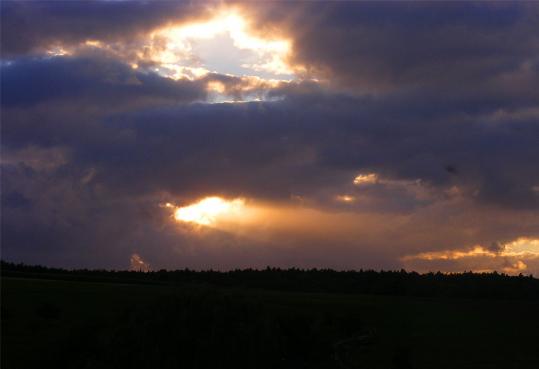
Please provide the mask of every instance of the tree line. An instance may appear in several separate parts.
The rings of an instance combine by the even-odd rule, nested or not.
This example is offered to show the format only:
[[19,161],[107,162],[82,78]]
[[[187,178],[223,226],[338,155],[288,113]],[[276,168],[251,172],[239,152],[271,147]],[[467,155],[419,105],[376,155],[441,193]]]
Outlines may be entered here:
[[512,276],[502,273],[475,273],[471,272],[457,273],[419,273],[402,270],[398,271],[377,271],[373,270],[339,271],[328,269],[302,269],[296,268],[284,269],[268,267],[264,269],[239,269],[228,271],[198,271],[187,269],[178,270],[138,271],[91,269],[75,269],[71,270],[34,265],[1,261],[1,276],[10,276],[85,281],[157,284],[204,284],[222,287],[250,288],[297,292],[392,295],[403,296],[481,298],[539,300],[539,279],[525,275]]

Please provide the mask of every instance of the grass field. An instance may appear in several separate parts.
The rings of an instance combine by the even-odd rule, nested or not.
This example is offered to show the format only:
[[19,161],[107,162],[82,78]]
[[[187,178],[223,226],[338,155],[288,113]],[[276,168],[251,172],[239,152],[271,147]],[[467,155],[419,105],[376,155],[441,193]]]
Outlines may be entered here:
[[539,304],[534,302],[300,293],[212,287],[199,285],[173,286],[78,282],[32,279],[2,278],[2,369],[56,368],[161,367],[201,368],[214,367],[373,368],[539,368]]

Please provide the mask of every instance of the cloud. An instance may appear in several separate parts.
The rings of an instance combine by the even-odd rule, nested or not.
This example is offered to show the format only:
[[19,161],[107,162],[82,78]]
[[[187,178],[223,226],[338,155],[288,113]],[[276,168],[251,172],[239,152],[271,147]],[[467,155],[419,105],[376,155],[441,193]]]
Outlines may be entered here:
[[130,261],[131,265],[130,270],[147,272],[151,270],[150,265],[146,262],[143,260],[141,256],[135,253],[131,255]]
[[139,72],[120,62],[100,55],[92,57],[73,58],[69,57],[37,58],[26,58],[2,65],[2,71],[3,77],[1,86],[4,93],[2,100],[2,107],[21,107],[38,104],[48,104],[60,101],[64,103],[75,104],[83,104],[87,106],[106,106],[118,109],[127,105],[130,109],[155,104],[176,104],[205,99],[206,95],[203,84],[189,81],[175,81],[157,76],[155,73],[147,73]]
[[[271,5],[259,12],[254,9],[253,13],[259,15],[265,22],[274,22],[292,34],[294,39],[295,62],[302,64],[313,73],[330,79],[332,83],[369,91],[381,92],[404,88],[408,90],[417,88],[450,89],[464,93],[473,86],[469,82],[474,81],[475,88],[489,84],[499,76],[517,70],[525,64],[536,60],[538,53],[537,35],[534,31],[538,9],[534,4],[436,3],[422,4],[410,2],[401,2],[397,4],[355,3],[340,4],[326,3]],[[469,81],[464,86],[460,81]]]
[[58,2],[36,2],[10,1],[1,3],[2,19],[2,54],[4,58],[13,58],[23,55],[42,53],[49,47],[58,44],[78,44],[88,40],[101,40],[124,43],[134,40],[141,34],[151,31],[159,26],[173,21],[180,22],[202,16],[206,13],[208,6],[197,6],[189,2],[103,1],[86,1],[62,3]]
[[[43,54],[54,42],[71,46],[92,39],[120,44],[123,51],[139,45],[136,38],[171,21],[184,21],[208,15],[204,8],[166,3],[75,3],[63,6],[58,3],[4,3],[3,34],[2,94],[2,241],[4,257],[63,266],[129,267],[131,255],[140,254],[151,266],[228,268],[257,265],[397,268],[404,264],[415,268],[533,270],[535,259],[500,254],[510,240],[539,237],[539,173],[536,169],[539,158],[539,113],[537,40],[530,28],[535,6],[526,4],[309,4],[243,4],[261,35],[276,27],[293,41],[293,63],[306,66],[305,75],[287,83],[213,73],[196,78],[172,80],[143,67],[133,68],[125,53],[115,54],[103,50],[75,49],[74,54],[53,57]],[[195,232],[175,222],[159,204],[170,202],[183,206],[208,196],[240,197],[264,204],[271,216],[253,227]],[[472,245],[481,245],[482,254],[459,258],[401,259],[406,256],[474,251]],[[15,25],[29,23],[17,46]],[[213,103],[229,99],[237,103]]]
[[489,248],[479,245],[463,250],[448,250],[429,252],[424,252],[414,255],[409,255],[401,258],[407,267],[417,269],[424,271],[441,270],[448,272],[455,271],[466,271],[489,272],[497,270],[510,274],[529,273],[533,273],[537,274],[539,271],[539,239],[522,237],[505,243],[496,242],[496,249]]

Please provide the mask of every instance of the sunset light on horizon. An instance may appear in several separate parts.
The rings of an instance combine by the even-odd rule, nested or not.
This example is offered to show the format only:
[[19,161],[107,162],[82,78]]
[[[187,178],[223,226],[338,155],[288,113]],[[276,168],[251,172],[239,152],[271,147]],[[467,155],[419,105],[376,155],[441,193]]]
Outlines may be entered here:
[[215,197],[207,197],[193,204],[182,207],[177,207],[174,211],[174,217],[177,221],[190,222],[202,225],[212,225],[221,218],[228,218],[240,216],[244,207],[245,202],[243,199],[225,200],[219,197],[213,196]]

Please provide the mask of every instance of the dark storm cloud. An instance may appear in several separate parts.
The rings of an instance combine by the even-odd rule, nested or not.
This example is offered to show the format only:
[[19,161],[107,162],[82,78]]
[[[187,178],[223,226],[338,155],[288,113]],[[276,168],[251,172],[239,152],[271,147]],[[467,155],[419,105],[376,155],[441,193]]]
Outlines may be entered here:
[[[174,3],[10,3],[2,2],[3,53],[11,61],[2,65],[2,254],[14,259],[62,265],[127,266],[130,254],[136,252],[153,265],[226,267],[270,264],[285,265],[323,266],[325,259],[334,267],[361,267],[361,261],[372,266],[396,267],[399,252],[387,246],[399,240],[412,255],[430,247],[451,247],[510,240],[521,235],[537,236],[539,200],[539,95],[539,60],[536,24],[537,8],[532,4],[387,4],[342,3],[332,4],[261,4],[256,19],[285,27],[298,25],[290,34],[294,42],[294,59],[330,78],[329,86],[313,81],[283,83],[267,93],[271,101],[225,104],[205,104],[207,81],[220,81],[234,98],[242,98],[242,78],[215,74],[193,81],[166,79],[154,73],[134,70],[123,61],[98,53],[50,58],[21,56],[55,40],[75,43],[89,38],[121,40],[177,17]],[[336,214],[369,212],[380,216],[373,228],[392,238],[384,241],[335,237],[335,242],[294,235],[295,249],[287,250],[262,242],[259,249],[248,248],[250,241],[215,232],[201,240],[189,233],[179,234],[158,204],[168,201],[182,204],[209,194],[244,196],[283,204],[297,198],[313,207]],[[359,173],[378,173],[380,182],[355,187],[352,180]],[[350,194],[361,200],[350,204],[335,203],[335,195]],[[22,24],[28,25],[22,31],[19,45],[15,41]],[[392,223],[400,215],[410,220]]]
[[534,3],[474,3],[468,2],[396,3],[335,3],[323,2],[304,5],[302,9],[284,16],[279,6],[264,15],[271,19],[290,27],[294,42],[295,60],[327,76],[335,83],[367,90],[384,91],[402,87],[430,86],[437,89],[450,88],[463,92],[475,87],[472,83],[485,84],[499,76],[522,68],[524,64],[537,61],[539,46],[539,36],[537,29],[539,9]]
[[2,24],[2,52],[3,58],[11,58],[21,55],[39,52],[43,52],[44,48],[59,43],[64,44],[76,44],[89,40],[96,39],[111,42],[120,42],[134,39],[143,32],[148,32],[155,28],[168,22],[180,22],[188,18],[192,18],[203,14],[206,7],[189,2],[158,1],[154,2],[144,1],[88,1],[5,1],[1,2]]
[[[454,184],[473,187],[477,197],[488,202],[520,207],[537,207],[537,198],[532,188],[539,178],[528,158],[539,158],[539,149],[536,144],[539,130],[534,120],[504,122],[495,124],[476,119],[464,119],[458,115],[441,126],[433,124],[431,120],[422,118],[422,111],[409,112],[409,104],[403,102],[393,105],[386,100],[368,102],[354,99],[346,103],[341,100],[338,105],[331,99],[321,99],[315,104],[296,104],[287,100],[275,103],[249,104],[242,106],[211,106],[148,112],[129,123],[129,117],[114,118],[122,128],[134,129],[142,137],[155,137],[155,142],[170,144],[147,147],[155,161],[151,167],[159,166],[159,157],[171,158],[171,166],[185,167],[184,179],[173,180],[169,173],[182,173],[165,167],[157,173],[169,178],[155,179],[159,183],[171,182],[170,191],[192,182],[193,189],[201,185],[212,193],[234,188],[257,196],[264,194],[288,196],[296,192],[308,194],[320,189],[347,184],[357,171],[370,170],[391,178],[410,180],[420,179],[431,185],[448,186]],[[460,172],[456,179],[444,170],[446,163],[455,163]],[[386,131],[378,126],[387,124]],[[158,121],[160,127],[150,123]],[[206,163],[199,169],[199,163]]]
[[[274,92],[282,101],[236,104],[198,104],[173,107],[172,103],[194,100],[205,96],[197,82],[177,82],[152,74],[136,73],[129,68],[110,60],[101,60],[52,58],[17,62],[4,68],[3,90],[7,97],[4,101],[4,139],[7,145],[24,146],[24,141],[38,146],[60,144],[69,148],[77,165],[99,167],[99,177],[114,187],[135,192],[164,190],[178,194],[225,193],[287,198],[295,194],[313,195],[318,190],[337,188],[351,183],[356,172],[368,170],[396,180],[422,180],[426,185],[446,187],[457,185],[470,189],[477,199],[510,207],[537,207],[537,197],[532,188],[539,182],[532,159],[539,158],[539,148],[536,144],[539,131],[534,118],[503,117],[495,120],[496,107],[487,100],[470,107],[467,99],[447,101],[442,96],[391,94],[378,97],[357,97],[324,93],[301,85]],[[75,106],[97,104],[102,113],[78,118],[78,111],[65,111],[64,104],[56,105],[52,101],[66,101]],[[141,110],[146,99],[160,103],[161,107]],[[109,106],[125,104],[131,109],[123,112],[110,111]],[[448,163],[458,168],[458,174],[453,175],[446,170]],[[39,117],[41,124],[37,128],[31,119]],[[19,122],[26,115],[30,122]],[[26,108],[24,113],[19,110],[23,104]]]
[[105,57],[90,57],[82,58],[60,57],[52,58],[28,58],[2,65],[1,87],[3,92],[2,105],[8,108],[48,103],[60,100],[77,102],[82,102],[88,105],[114,105],[118,107],[127,104],[138,106],[150,103],[179,103],[205,99],[204,84],[187,81],[178,81],[162,78],[152,73],[137,72],[125,64]]

